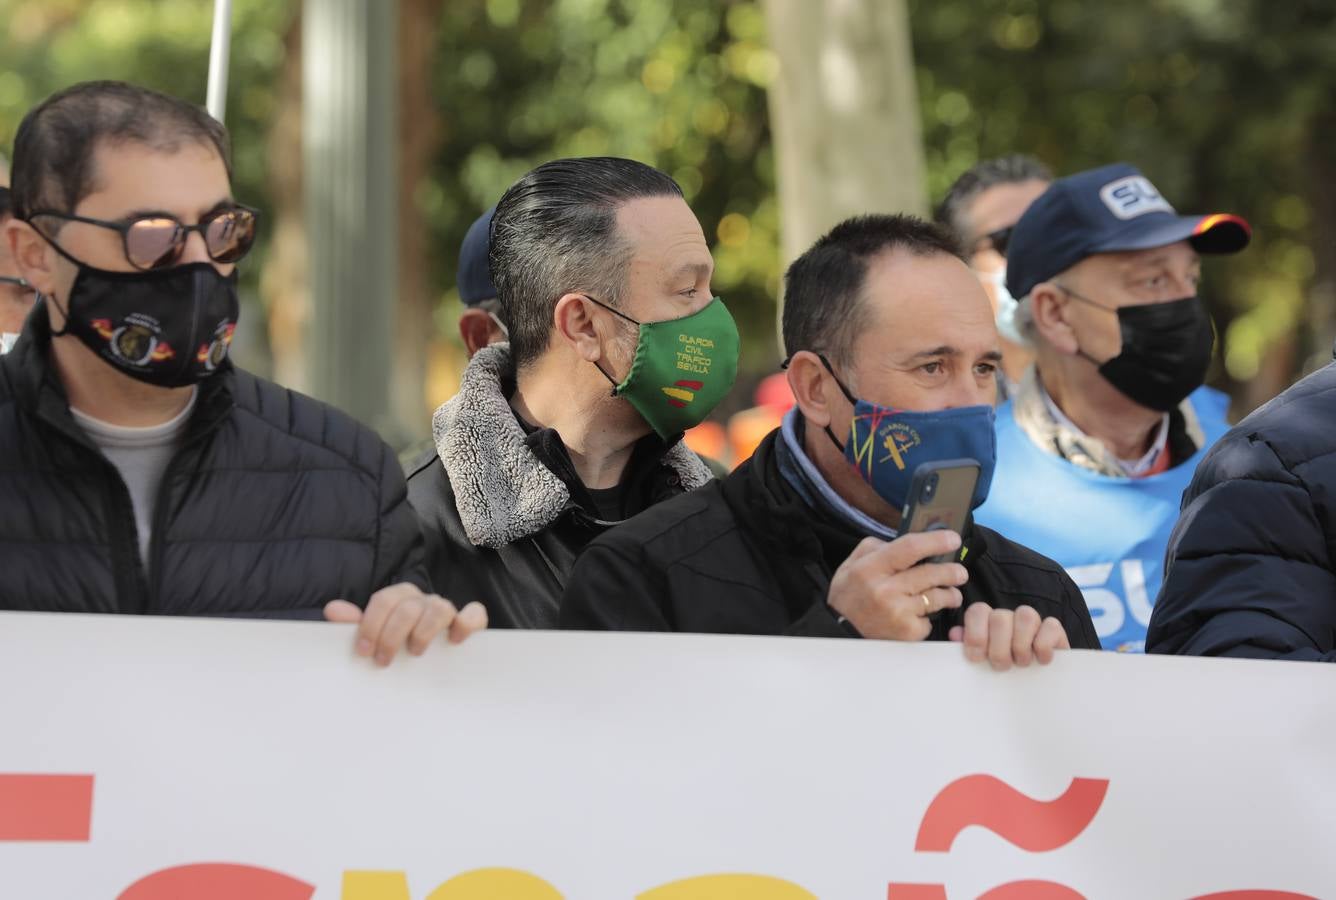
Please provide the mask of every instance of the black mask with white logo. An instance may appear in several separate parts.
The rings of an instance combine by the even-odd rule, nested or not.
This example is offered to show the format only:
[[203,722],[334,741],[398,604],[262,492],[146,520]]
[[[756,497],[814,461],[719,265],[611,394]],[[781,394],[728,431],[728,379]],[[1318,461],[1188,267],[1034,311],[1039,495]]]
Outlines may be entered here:
[[1122,338],[1122,350],[1117,356],[1101,364],[1094,360],[1101,375],[1119,391],[1140,405],[1161,412],[1171,411],[1204,383],[1211,359],[1214,340],[1211,319],[1199,297],[1193,296],[1167,302],[1121,307],[1116,310]]
[[81,264],[63,313],[66,325],[57,335],[71,334],[92,350],[100,359],[122,372],[142,382],[165,387],[180,387],[198,383],[213,374],[226,359],[239,313],[236,271],[223,277],[211,263],[201,262],[159,270],[136,272],[111,272]]

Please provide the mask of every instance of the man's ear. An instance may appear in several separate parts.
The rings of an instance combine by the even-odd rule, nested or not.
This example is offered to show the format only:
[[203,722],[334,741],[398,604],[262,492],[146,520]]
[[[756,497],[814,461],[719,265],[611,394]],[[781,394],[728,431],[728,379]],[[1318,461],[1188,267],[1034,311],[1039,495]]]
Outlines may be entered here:
[[1078,351],[1078,339],[1067,318],[1070,299],[1053,282],[1041,282],[1032,289],[1029,296],[1030,311],[1037,335],[1045,342],[1064,355],[1076,355]]
[[838,417],[846,414],[850,403],[840,390],[832,374],[817,354],[809,351],[799,351],[790,358],[786,373],[787,379],[797,405],[805,420],[822,429],[839,421]]
[[56,268],[58,257],[55,251],[31,225],[16,218],[10,218],[4,222],[1,235],[7,243],[20,275],[34,288],[44,295],[49,296],[54,292],[56,283]]
[[459,321],[459,332],[465,346],[468,358],[472,358],[479,350],[493,342],[494,323],[489,315],[485,311],[475,308],[467,308],[461,314]]
[[604,355],[599,322],[592,313],[592,302],[582,294],[568,293],[558,299],[554,309],[553,327],[554,337],[567,343],[582,358],[590,362],[598,362]]

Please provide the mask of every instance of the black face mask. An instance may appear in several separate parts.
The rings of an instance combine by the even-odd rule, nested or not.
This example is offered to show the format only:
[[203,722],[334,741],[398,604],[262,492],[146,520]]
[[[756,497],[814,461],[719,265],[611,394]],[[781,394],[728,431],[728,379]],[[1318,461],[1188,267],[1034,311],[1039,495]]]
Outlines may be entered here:
[[[1161,412],[1172,411],[1204,382],[1211,360],[1214,338],[1211,320],[1199,297],[1194,296],[1166,302],[1117,308],[1123,349],[1117,356],[1101,364],[1081,351],[1082,355],[1096,364],[1101,375],[1120,392],[1142,406]],[[1092,301],[1064,288],[1069,295],[1088,303]]]
[[75,336],[105,362],[134,379],[157,386],[180,387],[198,383],[213,374],[226,359],[239,313],[236,272],[223,277],[211,263],[201,262],[160,270],[137,272],[112,272],[81,265],[64,312],[66,321],[63,330],[54,334]]

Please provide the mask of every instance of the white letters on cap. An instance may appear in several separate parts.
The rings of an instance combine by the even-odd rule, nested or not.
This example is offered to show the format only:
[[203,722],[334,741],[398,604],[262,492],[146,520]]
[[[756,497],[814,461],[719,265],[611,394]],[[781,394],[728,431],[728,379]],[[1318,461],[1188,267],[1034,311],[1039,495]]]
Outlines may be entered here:
[[1145,177],[1137,175],[1118,179],[1104,186],[1100,192],[1101,200],[1116,217],[1122,220],[1128,220],[1150,212],[1160,211],[1172,214],[1176,211],[1171,206]]

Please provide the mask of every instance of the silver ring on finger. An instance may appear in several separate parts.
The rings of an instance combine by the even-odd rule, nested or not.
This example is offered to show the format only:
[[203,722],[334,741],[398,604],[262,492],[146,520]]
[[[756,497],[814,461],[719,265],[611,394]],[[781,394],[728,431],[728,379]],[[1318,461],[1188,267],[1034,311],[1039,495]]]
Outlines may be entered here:
[[926,593],[922,593],[921,598],[924,605],[925,615],[930,615],[932,612],[932,604]]

